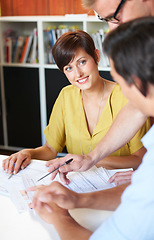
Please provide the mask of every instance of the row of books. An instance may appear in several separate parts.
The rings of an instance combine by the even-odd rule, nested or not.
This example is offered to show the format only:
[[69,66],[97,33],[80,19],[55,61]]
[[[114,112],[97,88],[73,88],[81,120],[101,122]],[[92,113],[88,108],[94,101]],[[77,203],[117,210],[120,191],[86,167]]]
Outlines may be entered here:
[[65,33],[69,31],[73,31],[79,29],[79,27],[78,25],[74,25],[67,27],[69,26],[63,25],[59,25],[58,28],[54,27],[50,28],[49,26],[46,30],[45,28],[43,33],[44,35],[44,47],[45,63],[48,64],[55,64],[52,54],[52,48],[55,43],[60,36]]
[[[38,63],[38,41],[37,30],[35,27],[32,32],[29,36],[20,35],[15,31],[11,29],[9,29],[3,33],[4,37],[5,55],[5,62],[10,63]],[[56,27],[44,29],[43,33],[44,37],[44,49],[45,63],[48,64],[55,64],[52,54],[52,48],[55,43],[60,36],[64,33],[69,31],[73,31],[80,28],[79,27],[78,25],[76,26],[67,27],[66,25],[60,25],[57,29]],[[107,57],[103,52],[103,42],[106,34],[103,29],[101,29],[91,34],[91,36],[94,40],[95,46],[100,52],[100,59],[99,66],[104,67],[108,67],[109,65],[109,61]]]
[[104,54],[103,48],[103,44],[105,37],[106,34],[103,29],[101,29],[97,31],[96,32],[91,34],[91,38],[92,37],[95,44],[95,47],[99,50],[100,54],[100,59],[99,66],[102,67],[109,67],[109,61],[108,57]]
[[[53,64],[55,63],[53,58],[52,55],[52,48],[58,38],[64,33],[69,31],[73,31],[80,28],[77,26],[73,26],[70,28],[69,28],[65,26],[59,26],[58,28],[46,29],[44,31],[44,43],[45,59],[45,63],[49,64]],[[109,67],[109,62],[108,57],[104,54],[103,49],[103,43],[106,34],[102,28],[94,33],[91,34],[92,39],[93,38],[95,45],[95,46],[100,52],[100,59],[99,66],[102,67]]]
[[4,50],[5,56],[4,54],[5,62],[8,63],[38,63],[38,43],[37,30],[38,29],[34,28],[31,34],[27,36],[18,34],[17,32],[11,29],[9,29],[3,33],[4,39]]

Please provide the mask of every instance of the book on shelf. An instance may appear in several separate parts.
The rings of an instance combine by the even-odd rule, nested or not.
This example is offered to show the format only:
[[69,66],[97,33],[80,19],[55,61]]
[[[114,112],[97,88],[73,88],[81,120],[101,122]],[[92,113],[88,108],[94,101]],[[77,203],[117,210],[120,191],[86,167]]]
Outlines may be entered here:
[[34,63],[32,64],[37,63],[37,46],[38,42],[37,44],[38,39],[37,34],[37,30],[38,29],[34,28],[33,33],[33,43],[31,56],[30,61],[30,63]]
[[100,30],[96,32],[91,34],[91,36],[93,39],[96,49],[98,49],[100,53],[100,59],[99,66],[103,67],[107,67],[109,66],[109,62],[108,57],[104,54],[103,49],[103,44],[105,36],[104,30],[102,29],[100,29]]
[[55,43],[60,36],[65,33],[69,31],[73,31],[80,28],[79,27],[78,25],[66,26],[68,25],[60,25],[56,28],[55,26],[50,27],[52,26],[47,27],[47,29],[44,29],[43,33],[44,41],[44,49],[45,63],[50,64],[55,64],[55,62],[52,55],[52,48]]
[[31,43],[27,57],[26,62],[26,63],[30,63],[32,54],[33,46],[33,39],[34,39],[32,34],[32,39]]
[[33,36],[31,35],[27,37],[26,38],[25,43],[23,49],[20,60],[21,63],[26,63],[30,49],[32,42],[32,40]]
[[21,57],[23,47],[25,40],[24,36],[19,36],[17,40],[17,46],[15,51],[14,56],[13,62],[18,63],[20,62],[20,55]]
[[[106,31],[105,33],[103,29],[99,29],[99,34],[101,38],[102,44],[103,47],[103,43],[105,39],[106,33]],[[103,54],[106,64],[107,67],[110,65],[108,57],[104,54],[103,49],[102,47],[102,50]]]
[[5,47],[6,57],[6,61],[7,63],[11,63],[12,61],[12,41],[11,37],[6,37],[5,40]]
[[20,34],[19,34],[15,31],[11,29],[9,29],[4,32],[3,31],[5,50],[5,55],[4,55],[6,64],[7,63],[37,63],[38,61],[38,44],[37,29],[35,28],[31,34],[27,36]]
[[44,46],[44,56],[45,62],[46,64],[50,63],[49,58],[51,50],[50,43],[49,44],[48,30],[45,29],[43,32]]
[[57,40],[62,34],[62,30],[58,28],[59,29],[56,29],[57,36]]
[[14,47],[16,40],[17,36],[17,32],[14,30],[10,28],[3,32],[4,42],[4,50],[5,56],[4,54],[5,60],[5,62],[10,63],[12,62],[12,53],[14,49]]
[[48,33],[50,48],[49,55],[50,53],[49,58],[49,63],[54,64],[55,63],[54,59],[52,55],[52,48],[54,45],[57,39],[56,36],[55,29],[51,29]]
[[14,38],[12,40],[12,62],[14,62],[15,55],[17,47],[18,39],[18,37]]

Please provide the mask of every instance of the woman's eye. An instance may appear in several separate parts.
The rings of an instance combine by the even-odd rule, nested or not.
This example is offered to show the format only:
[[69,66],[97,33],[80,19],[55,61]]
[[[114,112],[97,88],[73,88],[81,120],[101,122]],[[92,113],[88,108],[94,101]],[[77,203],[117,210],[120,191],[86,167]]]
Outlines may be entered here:
[[84,65],[86,62],[86,60],[82,60],[81,62],[80,60],[80,65]]
[[72,69],[72,67],[67,67],[66,66],[65,71],[71,71]]

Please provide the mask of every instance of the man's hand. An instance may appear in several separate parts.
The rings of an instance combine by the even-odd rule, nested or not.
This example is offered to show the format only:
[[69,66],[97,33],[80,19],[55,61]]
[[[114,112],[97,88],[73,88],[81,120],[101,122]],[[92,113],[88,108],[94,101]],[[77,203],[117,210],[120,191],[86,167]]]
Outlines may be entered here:
[[[50,203],[54,202],[55,203],[59,206],[65,209],[72,209],[78,207],[79,201],[79,194],[68,189],[64,186],[58,182],[54,182],[47,186],[40,186],[32,187],[28,190],[31,191],[36,191],[35,195],[34,195],[32,203],[31,202],[30,207],[35,209],[36,207],[37,209],[41,208],[42,204],[43,203],[44,203],[50,206]],[[52,209],[51,210],[52,212]]]
[[58,218],[62,218],[63,216],[65,217],[70,216],[68,212],[68,210],[61,208],[54,203],[50,203],[50,204],[43,203],[41,202],[39,207],[37,206],[36,205],[34,209],[40,217],[46,222],[50,224],[54,224],[55,218],[55,217]]
[[49,204],[40,201],[39,203],[39,196],[38,192],[42,191],[44,187],[42,186],[40,187],[38,187],[38,189],[36,192],[37,197],[35,196],[36,197],[39,204],[35,205],[34,208],[34,209],[41,218],[46,222],[50,224],[53,224],[58,233],[60,237],[60,239],[69,240],[74,239],[88,240],[92,232],[84,228],[75,221],[71,216],[67,210],[60,207],[56,204],[52,202],[48,203]]
[[18,152],[14,154],[13,154],[7,158],[3,160],[2,165],[3,169],[8,173],[11,174],[13,172],[15,175],[19,170],[20,168],[23,169],[29,165],[31,161],[31,156],[29,150],[22,150]]
[[[56,176],[58,172],[61,180],[64,184],[68,184],[69,182],[69,180],[67,178],[67,173],[72,171],[79,172],[85,171],[91,168],[95,164],[92,160],[88,155],[81,155],[67,154],[66,156],[62,158],[58,158],[54,160],[48,161],[46,165],[47,166],[49,167],[49,170],[47,171],[51,172],[57,168],[59,167],[61,168],[59,168],[60,169],[51,174],[51,180],[53,180]],[[73,158],[73,161],[66,165],[62,167],[61,167],[60,166],[70,159]]]

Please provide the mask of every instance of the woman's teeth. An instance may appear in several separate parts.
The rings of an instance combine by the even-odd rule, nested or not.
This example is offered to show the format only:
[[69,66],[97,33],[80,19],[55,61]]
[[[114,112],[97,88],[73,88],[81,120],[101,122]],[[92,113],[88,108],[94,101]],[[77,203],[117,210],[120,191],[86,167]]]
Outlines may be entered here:
[[82,83],[86,81],[88,79],[86,78],[85,78],[81,80],[78,80],[79,83]]

